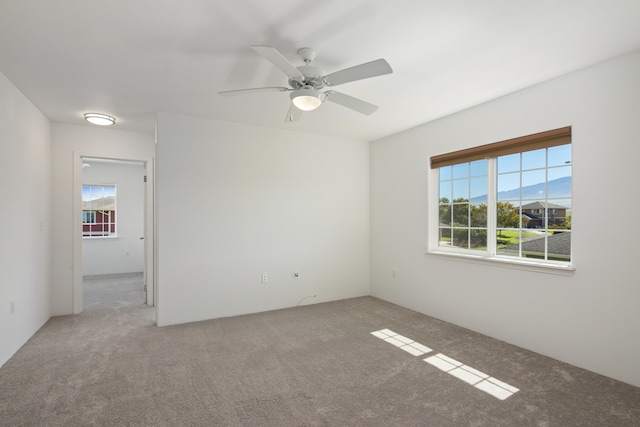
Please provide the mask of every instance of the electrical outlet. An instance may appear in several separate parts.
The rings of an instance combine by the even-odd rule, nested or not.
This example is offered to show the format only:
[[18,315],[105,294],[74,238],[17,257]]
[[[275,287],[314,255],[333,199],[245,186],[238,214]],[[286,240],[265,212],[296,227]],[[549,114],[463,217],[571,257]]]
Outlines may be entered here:
[[267,273],[263,273],[262,276],[262,283],[268,283],[268,275]]

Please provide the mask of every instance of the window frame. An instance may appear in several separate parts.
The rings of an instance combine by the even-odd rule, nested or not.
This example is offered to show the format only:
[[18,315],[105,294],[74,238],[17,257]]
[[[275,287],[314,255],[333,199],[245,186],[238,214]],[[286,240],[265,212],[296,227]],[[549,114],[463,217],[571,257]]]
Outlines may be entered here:
[[[490,262],[498,265],[529,270],[556,273],[568,272],[570,275],[575,269],[575,258],[572,250],[570,261],[542,260],[534,260],[530,258],[500,255],[497,251],[495,237],[491,238],[498,229],[496,221],[497,197],[497,173],[496,169],[497,157],[545,148],[563,145],[572,144],[571,127],[569,126],[548,131],[444,154],[431,156],[429,160],[430,165],[428,176],[429,181],[428,244],[425,252],[430,255],[450,257],[467,261],[484,263]],[[440,246],[440,184],[439,171],[441,167],[470,162],[483,159],[494,159],[487,162],[487,247],[485,252],[466,248]],[[571,197],[573,209],[573,191]]]

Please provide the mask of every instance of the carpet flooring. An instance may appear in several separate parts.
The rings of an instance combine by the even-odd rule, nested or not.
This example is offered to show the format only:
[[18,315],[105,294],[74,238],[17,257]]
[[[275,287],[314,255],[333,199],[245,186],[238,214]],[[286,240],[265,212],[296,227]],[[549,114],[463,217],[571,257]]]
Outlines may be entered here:
[[371,297],[366,297],[160,328],[153,323],[154,310],[142,304],[141,275],[86,278],[85,311],[79,315],[55,317],[49,320],[0,370],[0,426],[442,426],[595,426],[640,426],[640,389],[569,365]]

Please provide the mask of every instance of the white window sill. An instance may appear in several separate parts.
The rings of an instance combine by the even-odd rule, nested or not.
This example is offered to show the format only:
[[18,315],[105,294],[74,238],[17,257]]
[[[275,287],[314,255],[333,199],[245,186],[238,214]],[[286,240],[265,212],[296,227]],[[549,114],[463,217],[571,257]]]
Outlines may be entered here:
[[425,255],[436,257],[443,259],[487,265],[492,265],[500,267],[558,275],[572,276],[576,268],[571,265],[563,265],[517,259],[511,259],[504,257],[492,257],[481,255],[477,255],[438,251],[433,251],[425,250]]
[[119,236],[83,236],[82,239],[85,240],[115,240],[119,239]]

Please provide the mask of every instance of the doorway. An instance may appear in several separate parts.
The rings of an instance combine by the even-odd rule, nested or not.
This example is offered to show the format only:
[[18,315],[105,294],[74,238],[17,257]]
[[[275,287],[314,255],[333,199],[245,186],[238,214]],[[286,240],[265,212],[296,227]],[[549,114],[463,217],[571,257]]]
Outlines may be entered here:
[[[153,158],[125,158],[102,155],[74,153],[74,250],[73,299],[74,313],[81,313],[85,308],[83,280],[87,277],[98,280],[86,282],[92,286],[97,283],[103,283],[105,278],[113,277],[118,284],[140,282],[142,292],[128,294],[150,306],[156,306],[155,279],[153,162]],[[90,300],[95,303],[96,293],[92,292]]]
[[145,185],[144,178],[146,171],[144,163],[139,161],[117,160],[89,157],[82,157],[82,265],[83,287],[83,310],[108,303],[135,304],[146,303],[144,251],[144,213]]

